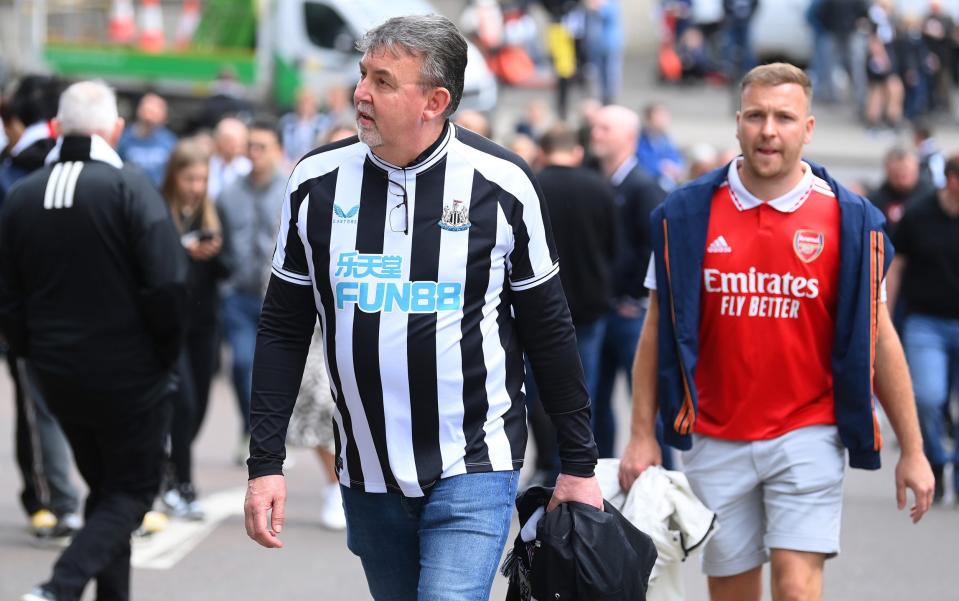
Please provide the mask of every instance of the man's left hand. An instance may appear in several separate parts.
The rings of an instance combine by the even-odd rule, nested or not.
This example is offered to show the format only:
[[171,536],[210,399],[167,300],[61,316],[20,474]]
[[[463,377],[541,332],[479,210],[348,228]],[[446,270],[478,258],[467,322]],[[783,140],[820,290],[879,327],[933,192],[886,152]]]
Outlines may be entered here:
[[910,510],[910,516],[914,524],[918,522],[931,506],[934,492],[934,477],[929,463],[924,454],[921,450],[914,452],[903,452],[895,470],[897,504],[900,511],[907,506],[907,488],[912,490],[915,500],[915,504]]
[[546,511],[552,511],[561,503],[573,501],[593,506],[602,511],[604,504],[601,490],[595,476],[586,478],[565,474],[559,474],[553,494]]

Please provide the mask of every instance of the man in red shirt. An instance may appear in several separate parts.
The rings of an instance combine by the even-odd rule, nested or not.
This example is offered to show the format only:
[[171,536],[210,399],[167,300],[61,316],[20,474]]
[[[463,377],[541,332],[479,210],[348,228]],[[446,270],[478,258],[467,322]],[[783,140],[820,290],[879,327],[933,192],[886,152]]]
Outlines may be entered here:
[[[815,121],[810,112],[811,86],[804,72],[788,64],[774,64],[756,68],[744,77],[736,128],[743,155],[731,162],[701,213],[686,205],[680,213],[683,220],[705,219],[706,239],[698,281],[677,278],[678,262],[692,260],[669,251],[669,224],[678,230],[689,224],[652,223],[666,232],[664,261],[652,262],[645,284],[654,290],[661,275],[670,298],[699,296],[697,325],[687,326],[690,306],[672,303],[660,314],[661,295],[653,294],[635,362],[632,436],[621,463],[620,484],[626,490],[644,469],[662,461],[654,433],[658,388],[671,382],[665,352],[680,352],[679,364],[692,359],[692,383],[683,378],[688,401],[668,425],[681,434],[692,433],[693,445],[682,457],[693,490],[718,516],[720,528],[705,548],[703,564],[713,601],[757,601],[762,597],[761,565],[771,559],[773,599],[819,600],[822,596],[822,571],[825,559],[838,554],[844,462],[851,427],[845,406],[838,412],[840,371],[834,369],[833,343],[840,326],[841,255],[846,249],[839,232],[848,232],[836,194],[848,197],[849,192],[818,177],[801,157],[803,146],[810,141]],[[874,371],[875,389],[903,450],[896,472],[898,505],[905,507],[907,487],[917,498],[910,515],[917,522],[931,503],[933,477],[923,449],[903,351],[877,289],[872,291],[870,339],[876,350],[863,351]],[[883,240],[876,231],[873,235],[872,273],[876,289],[881,278]],[[678,199],[711,192],[700,180],[670,196]],[[875,413],[867,427],[876,452],[881,444]],[[659,340],[660,332],[685,330],[672,346]]]

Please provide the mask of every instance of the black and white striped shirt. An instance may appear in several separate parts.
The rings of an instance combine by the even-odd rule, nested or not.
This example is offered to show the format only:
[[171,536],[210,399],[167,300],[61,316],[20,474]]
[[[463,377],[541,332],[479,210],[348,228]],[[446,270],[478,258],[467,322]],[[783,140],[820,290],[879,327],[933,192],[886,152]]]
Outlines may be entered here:
[[539,380],[548,379],[548,411],[558,414],[564,472],[589,475],[596,458],[588,430],[588,402],[568,311],[558,279],[558,259],[536,185],[524,164],[512,154],[470,131],[447,124],[441,137],[413,165],[402,168],[383,161],[355,137],[317,150],[303,159],[292,173],[285,201],[255,359],[251,477],[278,472],[283,452],[281,438],[297,388],[287,390],[274,379],[290,375],[275,351],[291,312],[301,313],[308,295],[312,314],[289,332],[297,341],[288,357],[297,367],[315,315],[319,314],[332,392],[336,401],[335,424],[337,464],[341,483],[371,492],[393,491],[418,497],[438,479],[465,473],[519,469],[522,464],[526,440],[523,352],[528,352]]

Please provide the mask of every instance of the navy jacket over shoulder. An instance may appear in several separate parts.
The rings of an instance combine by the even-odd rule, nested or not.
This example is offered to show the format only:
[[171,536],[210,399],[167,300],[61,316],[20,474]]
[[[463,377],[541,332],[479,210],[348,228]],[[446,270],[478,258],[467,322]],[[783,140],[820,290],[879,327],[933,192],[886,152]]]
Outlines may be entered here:
[[[834,192],[840,207],[841,227],[839,284],[832,358],[836,418],[841,439],[848,450],[850,467],[879,469],[881,438],[874,410],[873,384],[881,284],[893,256],[893,248],[883,229],[884,217],[868,200],[849,191],[829,176],[823,167],[807,161],[815,175],[826,181]],[[699,351],[701,277],[713,192],[724,182],[728,168],[727,164],[674,191],[651,215],[651,231],[656,264],[657,297],[660,307],[658,361],[658,397],[667,442],[678,449],[689,449],[697,412],[697,398],[694,375]]]

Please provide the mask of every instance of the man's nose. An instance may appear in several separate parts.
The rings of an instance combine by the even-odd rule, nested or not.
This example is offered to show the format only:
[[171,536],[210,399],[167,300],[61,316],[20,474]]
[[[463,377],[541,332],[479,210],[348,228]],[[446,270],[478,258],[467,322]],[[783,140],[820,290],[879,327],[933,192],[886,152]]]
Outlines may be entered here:
[[764,136],[771,137],[776,134],[775,121],[773,116],[767,116],[763,121],[761,132]]

